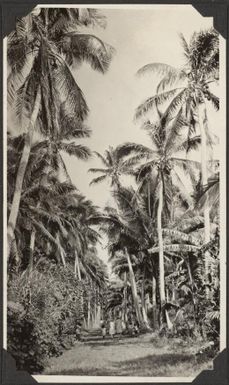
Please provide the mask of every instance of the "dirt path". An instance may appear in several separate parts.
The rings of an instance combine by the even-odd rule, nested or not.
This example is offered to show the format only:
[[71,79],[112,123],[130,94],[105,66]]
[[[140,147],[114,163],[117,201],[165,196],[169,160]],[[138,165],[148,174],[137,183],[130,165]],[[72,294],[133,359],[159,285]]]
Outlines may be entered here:
[[48,366],[43,374],[106,376],[168,376],[193,377],[205,369],[211,369],[211,362],[201,364],[197,363],[193,354],[195,347],[190,346],[190,342],[187,346],[178,347],[174,341],[169,345],[154,343],[151,335],[145,335],[134,338],[115,338],[113,341],[109,339],[104,341],[97,337],[93,338],[89,341],[77,343],[71,350],[67,351],[60,357],[51,359]]

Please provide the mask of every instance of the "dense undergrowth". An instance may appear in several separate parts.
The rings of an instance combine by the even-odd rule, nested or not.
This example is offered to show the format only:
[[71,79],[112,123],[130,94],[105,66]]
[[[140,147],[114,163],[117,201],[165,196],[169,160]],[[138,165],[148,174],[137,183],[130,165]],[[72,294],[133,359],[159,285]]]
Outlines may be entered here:
[[25,274],[21,276],[16,276],[9,282],[8,289],[8,349],[16,361],[17,368],[27,370],[32,373],[36,373],[43,369],[48,358],[52,356],[57,356],[61,354],[63,350],[72,346],[75,340],[75,331],[78,323],[82,323],[83,317],[83,305],[82,300],[83,286],[80,282],[76,280],[72,272],[69,268],[63,268],[52,265],[46,265],[46,270],[43,266],[43,271],[35,270],[29,276]]

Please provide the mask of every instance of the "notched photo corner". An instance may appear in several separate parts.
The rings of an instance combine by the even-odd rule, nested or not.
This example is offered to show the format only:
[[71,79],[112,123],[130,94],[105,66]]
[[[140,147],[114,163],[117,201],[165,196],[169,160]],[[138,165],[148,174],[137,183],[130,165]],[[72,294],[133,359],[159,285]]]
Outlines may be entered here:
[[6,76],[4,108],[4,155],[6,162],[7,185],[5,189],[5,245],[4,274],[7,312],[4,324],[5,342],[3,360],[3,378],[9,383],[19,373],[18,382],[113,382],[140,382],[171,382],[215,383],[226,370],[226,332],[225,328],[226,258],[226,123],[225,118],[226,100],[226,42],[215,28],[213,17],[204,17],[190,5],[75,5],[49,5],[37,6],[26,15],[16,19],[14,29],[4,38],[4,72]]

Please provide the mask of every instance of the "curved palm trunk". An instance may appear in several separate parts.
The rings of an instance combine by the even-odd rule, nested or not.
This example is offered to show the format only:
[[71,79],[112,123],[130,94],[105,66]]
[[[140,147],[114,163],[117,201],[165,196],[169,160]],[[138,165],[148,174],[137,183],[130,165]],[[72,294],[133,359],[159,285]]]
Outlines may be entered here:
[[56,244],[58,248],[58,249],[61,259],[62,262],[64,267],[66,267],[66,257],[65,250],[62,248],[59,236],[59,234],[57,231],[56,238]]
[[129,270],[129,274],[130,278],[131,288],[133,299],[135,309],[137,318],[138,321],[140,326],[142,326],[142,318],[139,303],[139,299],[138,299],[136,282],[134,274],[130,257],[128,252],[126,248],[124,250],[125,255],[127,259]]
[[40,88],[38,88],[37,94],[35,99],[33,111],[31,115],[29,126],[26,133],[24,146],[21,157],[17,173],[14,195],[12,200],[11,209],[8,221],[7,234],[8,249],[7,250],[7,259],[9,258],[12,241],[14,237],[14,233],[16,225],[20,203],[22,191],[22,187],[25,173],[29,159],[31,148],[35,124],[38,114],[40,105],[40,101],[41,97]]
[[82,278],[81,275],[80,267],[79,263],[79,259],[78,254],[76,249],[75,252],[75,261],[74,268],[74,272],[75,278],[77,275],[80,282]]
[[[206,115],[205,107],[204,103],[198,103],[198,116],[200,132],[201,140],[201,165],[202,181],[202,185],[203,189],[206,185],[207,187],[208,180],[207,163],[208,159],[207,154],[207,142],[206,133],[204,125],[205,113]],[[208,196],[206,199],[206,203],[204,209],[204,235],[205,243],[208,243],[210,240],[210,218],[209,211]],[[206,283],[208,286],[209,260],[209,253],[207,250],[204,254],[205,260],[205,275]],[[207,299],[209,296],[209,288],[210,287],[206,286],[206,293]]]
[[[163,198],[163,186],[161,181],[159,189],[159,198],[157,214],[157,229],[158,233],[159,255],[159,289],[160,293],[161,309],[161,316],[162,314],[163,308],[166,302],[165,292],[164,263],[163,239],[162,232],[162,220]],[[172,326],[167,310],[165,310],[165,315],[167,326],[170,329]]]

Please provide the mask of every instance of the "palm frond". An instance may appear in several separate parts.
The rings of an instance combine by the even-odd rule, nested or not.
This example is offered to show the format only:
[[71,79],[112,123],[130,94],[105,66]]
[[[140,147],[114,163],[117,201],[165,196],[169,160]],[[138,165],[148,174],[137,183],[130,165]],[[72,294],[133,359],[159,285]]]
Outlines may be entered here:
[[101,176],[100,176],[96,178],[92,179],[92,180],[89,185],[91,185],[99,183],[103,181],[107,178],[107,175],[103,175]]
[[[158,104],[161,104],[167,101],[174,96],[178,92],[179,88],[174,88],[176,89],[171,90],[155,95],[152,97],[150,97],[143,102],[142,104],[137,107],[135,115],[135,119],[138,119],[145,115],[149,110],[152,110],[156,108]],[[177,96],[176,101],[172,106],[171,104],[171,110],[173,106],[173,111],[174,109],[175,104],[177,107],[179,101],[178,96]],[[180,100],[183,90],[182,92],[178,94],[179,96],[180,94]]]
[[88,113],[88,109],[83,93],[78,85],[75,80],[69,68],[64,60],[60,60],[58,65],[55,71],[55,81],[59,90],[65,98],[66,107],[69,107],[72,112],[76,117],[78,119],[82,120],[86,117]]
[[126,160],[122,162],[121,168],[121,172],[125,174],[126,173],[131,173],[133,172],[132,167],[138,164],[139,162],[139,161],[143,160],[146,156],[144,153],[133,156]]
[[130,155],[132,153],[142,154],[146,156],[150,154],[153,154],[153,151],[148,147],[147,147],[144,145],[136,143],[127,142],[123,144],[118,146],[115,150],[115,152],[117,156],[119,159],[126,156]]
[[178,230],[174,229],[163,229],[163,234],[170,237],[174,240],[179,241],[179,243],[186,243],[191,244],[195,246],[201,246],[200,240],[196,237],[190,234],[187,234]]
[[94,154],[96,154],[96,155],[102,162],[106,167],[110,167],[110,165],[106,158],[99,153],[95,151],[94,150]]
[[187,153],[193,150],[197,150],[199,147],[201,143],[201,139],[200,135],[197,135],[193,137],[189,137],[184,141],[177,147],[177,151],[185,151]]
[[210,179],[207,186],[204,189],[198,200],[197,205],[196,203],[196,208],[200,210],[204,208],[207,204],[211,209],[215,209],[218,207],[219,203],[219,175],[216,175],[216,176]]
[[88,168],[88,172],[97,173],[97,172],[104,173],[104,174],[108,173],[109,169],[94,168],[90,168],[89,170]]
[[157,94],[162,92],[165,91],[166,88],[170,88],[175,86],[179,84],[184,84],[184,80],[185,82],[187,80],[187,76],[184,70],[178,68],[172,70],[164,77],[162,79],[159,83],[157,87]]
[[87,61],[91,65],[92,69],[96,70],[100,72],[105,73],[108,69],[114,52],[113,48],[94,35],[77,33],[78,32],[72,32],[65,34],[64,40],[61,49],[64,54],[69,65],[72,65],[74,61],[80,63],[83,61]]
[[215,95],[209,91],[205,91],[205,95],[207,99],[211,102],[216,111],[220,110],[219,109],[219,98]]
[[151,63],[144,66],[137,71],[137,75],[143,75],[147,73],[147,72],[151,72],[156,73],[160,75],[164,76],[170,73],[172,72],[170,71],[176,70],[175,68],[167,64],[163,63],[155,62],[156,63]]
[[184,36],[181,32],[179,35],[182,47],[183,47],[183,51],[186,58],[189,60],[190,54],[189,46],[185,38],[184,37]]
[[[180,253],[199,253],[201,247],[187,244],[171,244],[169,245],[164,245],[163,248],[164,251]],[[159,247],[154,247],[147,250],[150,253],[158,253],[159,251]]]
[[60,142],[58,148],[59,146],[59,150],[66,152],[68,155],[77,157],[79,159],[84,160],[88,160],[91,155],[90,149],[84,145],[78,144],[73,143],[75,142],[69,143]]
[[[174,116],[184,103],[188,97],[189,92],[188,89],[184,88],[174,97],[164,113],[162,117],[162,120],[166,122],[167,122],[174,117]],[[168,97],[172,96],[174,95],[171,95]]]

